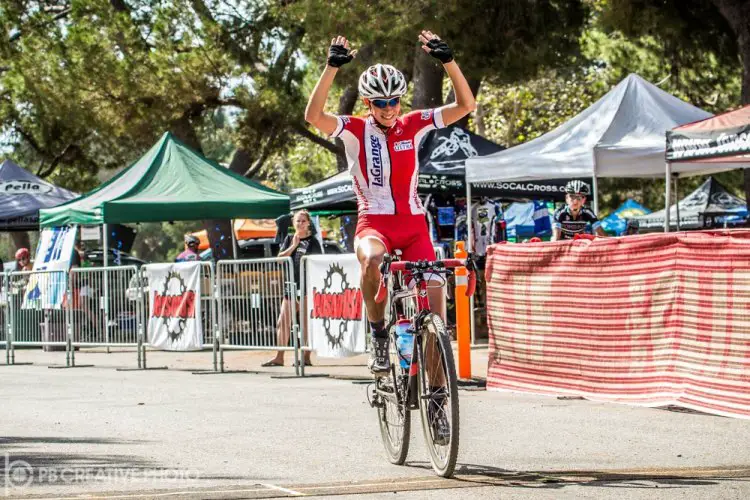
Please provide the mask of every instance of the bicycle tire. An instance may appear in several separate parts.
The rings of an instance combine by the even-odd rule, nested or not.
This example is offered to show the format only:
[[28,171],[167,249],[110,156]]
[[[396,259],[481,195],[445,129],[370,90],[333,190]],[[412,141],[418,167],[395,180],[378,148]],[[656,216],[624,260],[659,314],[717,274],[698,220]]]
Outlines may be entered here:
[[429,381],[420,380],[419,387],[420,412],[425,443],[430,455],[430,460],[434,471],[441,477],[451,477],[455,469],[458,454],[460,427],[458,390],[457,377],[453,352],[448,334],[442,319],[434,314],[428,314],[422,324],[422,358],[419,369],[420,379],[428,376],[426,368],[427,360],[427,346],[431,339],[436,339],[436,346],[440,355],[440,364],[445,375],[445,386],[448,402],[443,407],[444,415],[449,418],[450,430],[449,441],[447,445],[442,445],[435,442],[433,425],[430,420],[429,409],[431,401],[425,399],[424,388],[430,386]]
[[411,413],[406,407],[405,400],[405,389],[399,381],[405,372],[400,366],[395,345],[395,327],[391,327],[390,334],[390,343],[391,373],[385,380],[391,380],[389,384],[380,380],[383,384],[392,388],[399,393],[400,404],[383,397],[383,405],[378,407],[378,417],[381,436],[388,460],[394,465],[403,465],[408,454],[410,443]]

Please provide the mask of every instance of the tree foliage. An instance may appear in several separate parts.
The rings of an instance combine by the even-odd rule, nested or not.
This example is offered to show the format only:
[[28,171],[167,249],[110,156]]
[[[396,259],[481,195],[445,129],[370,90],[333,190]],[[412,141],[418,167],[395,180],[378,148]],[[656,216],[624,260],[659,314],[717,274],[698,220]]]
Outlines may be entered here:
[[[149,148],[165,130],[236,171],[286,189],[308,185],[342,168],[341,147],[303,124],[304,103],[325,63],[327,46],[334,35],[348,36],[360,55],[338,74],[327,108],[338,113],[362,113],[355,84],[362,69],[375,62],[388,62],[402,69],[411,83],[404,109],[438,105],[453,98],[442,68],[420,50],[416,35],[426,28],[447,39],[479,100],[480,108],[467,126],[506,147],[530,140],[552,129],[579,113],[632,71],[673,94],[712,113],[740,104],[744,80],[746,101],[750,79],[750,30],[748,0],[545,0],[416,0],[409,2],[329,0],[0,0],[0,144],[16,161],[56,183],[82,192],[99,184],[102,170],[123,168]],[[608,180],[600,182],[604,211],[611,209],[628,194],[655,208],[663,202],[663,183]],[[180,247],[183,232],[198,226],[144,227],[155,256]],[[737,174],[727,174],[722,180],[737,191]],[[167,244],[156,243],[160,234],[171,239]],[[685,191],[701,179],[683,182]],[[152,250],[140,248],[143,257]]]

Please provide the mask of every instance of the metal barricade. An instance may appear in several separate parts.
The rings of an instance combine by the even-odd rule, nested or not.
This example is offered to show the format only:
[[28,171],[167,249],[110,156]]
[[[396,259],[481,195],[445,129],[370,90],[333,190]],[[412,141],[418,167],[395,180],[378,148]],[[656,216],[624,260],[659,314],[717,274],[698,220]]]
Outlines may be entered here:
[[[316,262],[324,264],[329,271],[337,264],[342,267],[337,268],[342,272],[346,272],[347,288],[352,287],[359,289],[360,281],[359,269],[355,274],[351,274],[348,270],[344,271],[347,267],[345,260],[351,259],[356,262],[356,258],[352,252],[348,254],[331,254],[320,256],[306,256],[301,259],[300,286],[302,298],[300,302],[299,321],[300,326],[298,335],[300,347],[300,356],[313,351],[311,324],[312,312],[316,308],[314,292],[322,284],[326,287],[326,273],[315,277],[315,271],[309,271],[310,262]],[[364,299],[361,305],[361,315],[358,320],[364,329],[365,341],[365,351],[369,351],[370,341],[370,331]],[[304,362],[299,373],[304,377]],[[327,291],[337,293],[334,288]],[[315,278],[324,277],[322,282]],[[343,291],[343,283],[339,282],[342,286],[339,290]],[[319,292],[325,294],[325,289]],[[323,318],[323,322],[330,321]]]
[[20,271],[7,274],[6,288],[9,320],[7,333],[8,351],[6,356],[10,364],[15,363],[15,346],[42,346],[46,351],[59,350],[67,350],[68,341],[67,312],[66,308],[68,279],[67,271]]
[[444,248],[441,246],[434,246],[433,248],[435,253],[436,259],[437,260],[442,260],[446,258]]
[[[218,325],[217,307],[216,306],[218,298],[215,287],[214,262],[201,262],[201,306],[203,341],[202,341],[204,349],[208,347],[214,347]],[[214,360],[214,365],[216,364],[216,360]]]
[[8,294],[8,283],[9,277],[4,271],[0,276],[0,344],[5,350],[5,360],[6,364],[10,364],[10,344],[8,341],[9,317]]
[[[131,289],[139,284],[138,270],[137,266],[113,266],[100,268],[71,268],[70,275],[67,306],[70,327],[71,347],[139,347],[142,338],[143,312],[144,308],[140,294],[132,294]],[[71,364],[75,365],[75,349],[71,349]]]
[[[217,304],[218,298],[216,294],[214,266],[214,262],[200,262],[201,300],[202,349],[211,348],[214,352],[213,369],[217,370],[216,347],[216,332],[218,328]],[[151,305],[149,294],[149,284],[145,265],[140,269],[138,276],[140,283],[140,295],[143,306],[143,342],[141,346],[141,356],[139,360],[139,368],[146,368],[146,349],[150,344],[150,335],[148,329]],[[134,295],[133,291],[128,294]]]
[[[224,371],[223,351],[228,350],[277,350],[294,351],[295,361],[295,370],[298,371],[297,362],[299,358],[298,329],[293,301],[288,299],[297,295],[297,289],[293,272],[293,265],[291,257],[230,261],[220,261],[217,265],[215,286],[218,299],[218,341],[214,344],[218,350],[220,370]],[[283,307],[287,309],[283,321],[281,315]]]

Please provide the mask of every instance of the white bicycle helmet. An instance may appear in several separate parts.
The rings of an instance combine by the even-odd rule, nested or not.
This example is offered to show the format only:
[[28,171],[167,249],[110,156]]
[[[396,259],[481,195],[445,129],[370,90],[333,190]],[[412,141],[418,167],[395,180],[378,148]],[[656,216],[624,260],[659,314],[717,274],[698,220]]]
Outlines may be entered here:
[[565,192],[568,194],[581,194],[587,197],[590,193],[590,189],[587,183],[580,180],[572,180],[567,183],[565,187]]
[[407,85],[404,75],[397,69],[391,65],[383,64],[377,64],[370,67],[361,74],[358,87],[359,95],[365,98],[373,99],[402,96],[406,93]]

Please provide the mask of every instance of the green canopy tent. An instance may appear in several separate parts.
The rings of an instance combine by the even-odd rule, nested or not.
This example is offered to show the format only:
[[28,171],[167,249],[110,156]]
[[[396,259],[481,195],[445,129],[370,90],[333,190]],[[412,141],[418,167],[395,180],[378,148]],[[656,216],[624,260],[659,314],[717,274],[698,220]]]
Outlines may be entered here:
[[205,158],[178,141],[169,133],[165,133],[156,145],[131,166],[107,182],[90,192],[65,204],[40,211],[40,226],[47,227],[74,224],[91,225],[102,224],[214,219],[255,218],[274,218],[290,211],[289,196],[266,187],[241,176]]
[[289,196],[256,183],[205,158],[176,139],[169,133],[165,133],[158,142],[142,157],[128,168],[94,190],[60,206],[40,211],[40,227],[49,227],[75,224],[104,226],[104,265],[108,264],[108,235],[107,224],[191,220],[249,218],[275,218],[290,211]]

